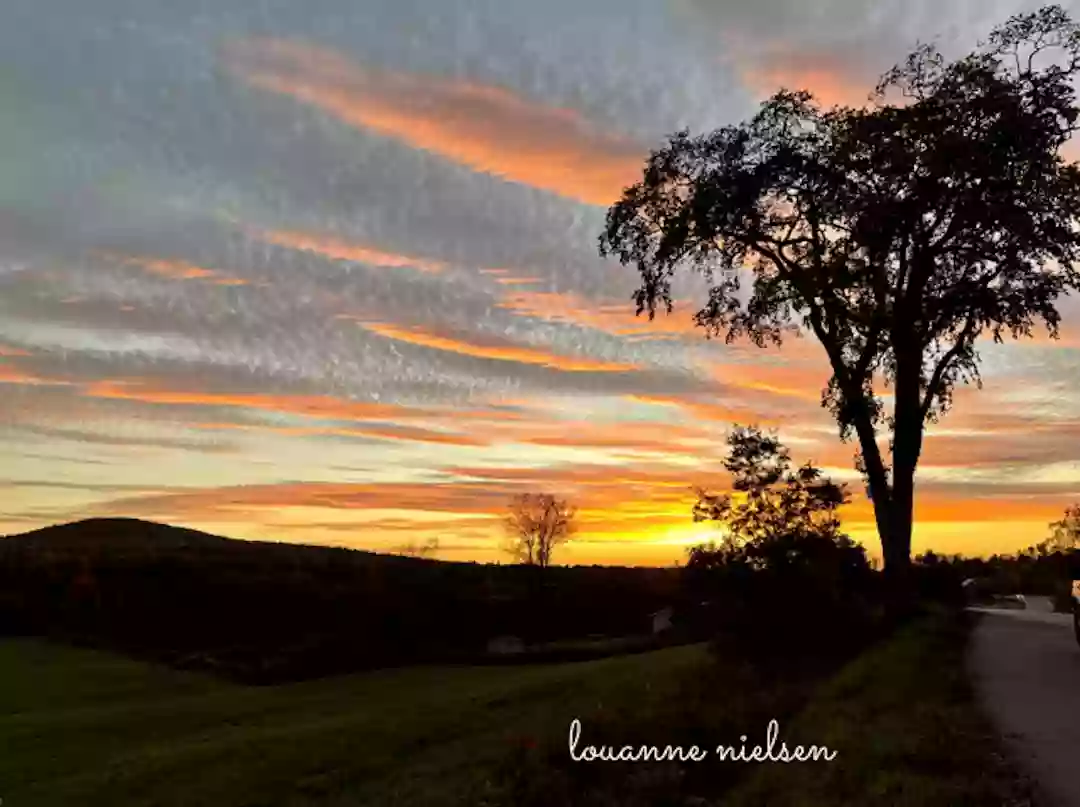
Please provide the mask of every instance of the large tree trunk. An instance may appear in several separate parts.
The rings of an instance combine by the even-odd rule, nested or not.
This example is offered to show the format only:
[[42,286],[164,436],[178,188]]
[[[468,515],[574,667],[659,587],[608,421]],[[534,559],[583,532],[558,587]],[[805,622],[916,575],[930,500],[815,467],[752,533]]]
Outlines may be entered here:
[[[914,489],[914,474],[921,451],[923,419],[921,405],[921,354],[898,350],[893,437],[893,465],[890,478],[877,442],[877,435],[869,407],[864,402],[861,389],[851,382],[845,392],[848,401],[854,408],[853,425],[859,440],[883,555],[885,576],[891,587],[899,592],[906,591],[909,576],[913,519]],[[893,341],[898,345],[914,343],[912,335],[901,335]],[[843,362],[831,355],[837,375],[842,377],[844,369]]]
[[892,515],[892,493],[881,452],[877,442],[875,430],[870,418],[869,412],[864,409],[856,418],[855,427],[858,436],[872,504],[886,567],[890,565],[890,548],[893,544],[890,538],[893,528]]
[[909,603],[912,595],[910,576],[914,499],[915,473],[921,451],[924,425],[921,392],[921,356],[899,354],[897,358],[892,454],[893,458],[892,479],[887,534],[882,536],[886,580],[894,606],[904,610]]

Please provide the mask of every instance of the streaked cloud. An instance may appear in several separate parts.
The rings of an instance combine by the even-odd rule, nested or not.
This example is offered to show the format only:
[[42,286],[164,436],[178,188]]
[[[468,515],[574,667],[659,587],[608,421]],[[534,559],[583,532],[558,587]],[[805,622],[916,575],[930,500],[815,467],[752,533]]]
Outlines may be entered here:
[[179,280],[204,280],[215,285],[232,286],[247,285],[248,281],[240,278],[224,276],[217,271],[181,260],[158,257],[113,255],[102,252],[102,257],[113,260],[124,266],[135,266],[153,275],[165,278]]
[[[657,317],[650,321],[647,316],[635,314],[633,305],[627,300],[592,300],[570,292],[552,292],[515,290],[501,296],[497,306],[519,315],[534,317],[557,323],[565,323],[596,329],[613,335],[636,339],[703,338],[704,330],[696,326],[688,310],[688,301],[680,301],[671,315]],[[498,278],[499,282],[506,282],[506,278]]]
[[503,88],[434,76],[385,71],[363,66],[330,49],[288,40],[250,39],[232,42],[224,49],[224,61],[232,72],[254,87],[296,98],[352,124],[400,139],[414,147],[431,151],[468,167],[592,204],[607,205],[638,177],[646,148],[598,131],[573,110],[545,107]]
[[[157,405],[200,407],[221,407],[325,420],[346,421],[398,421],[432,416],[432,412],[411,407],[367,401],[356,401],[320,395],[305,395],[217,392],[177,389],[158,386],[146,382],[101,380],[85,386],[80,393],[89,397]],[[469,413],[463,412],[458,415],[466,418]],[[491,417],[499,417],[496,412]]]
[[58,379],[44,377],[31,372],[27,372],[14,365],[0,361],[0,383],[22,385],[54,385],[67,386],[69,382]]
[[241,430],[297,437],[312,437],[316,436],[342,438],[359,438],[380,440],[417,442],[437,445],[470,446],[481,446],[486,444],[486,440],[466,434],[430,429],[417,426],[390,424],[374,424],[362,427],[345,425],[329,426],[275,426],[263,424],[213,423],[199,423],[197,428],[207,430]]
[[335,260],[351,261],[375,266],[396,268],[405,267],[414,268],[425,272],[438,273],[447,267],[444,262],[420,257],[387,252],[368,245],[360,244],[329,236],[289,231],[276,230],[261,233],[261,237],[270,243],[296,250],[311,252]]
[[361,322],[359,326],[382,337],[404,343],[465,356],[532,365],[569,372],[626,373],[640,369],[634,365],[560,355],[537,349],[508,344],[498,345],[492,344],[488,345],[469,342],[417,328],[405,328],[385,323]]

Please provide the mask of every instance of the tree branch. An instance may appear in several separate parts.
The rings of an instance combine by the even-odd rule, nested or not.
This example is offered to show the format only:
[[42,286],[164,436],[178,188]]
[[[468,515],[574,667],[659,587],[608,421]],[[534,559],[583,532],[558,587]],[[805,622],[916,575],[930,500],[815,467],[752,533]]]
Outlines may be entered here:
[[935,368],[928,383],[923,399],[920,404],[920,411],[923,423],[926,420],[938,390],[943,381],[951,363],[969,346],[969,341],[974,338],[977,322],[970,317],[956,342],[944,355]]

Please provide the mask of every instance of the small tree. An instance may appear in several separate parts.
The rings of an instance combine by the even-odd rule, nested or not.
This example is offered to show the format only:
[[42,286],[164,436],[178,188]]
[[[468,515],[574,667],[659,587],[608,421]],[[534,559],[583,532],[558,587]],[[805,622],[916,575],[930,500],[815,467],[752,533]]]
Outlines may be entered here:
[[[1080,285],[1080,165],[1063,160],[1061,149],[1079,127],[1073,78],[1080,70],[1080,31],[1059,5],[1012,17],[971,54],[949,64],[932,45],[921,46],[902,64],[884,75],[868,107],[820,109],[810,92],[780,90],[747,122],[695,138],[682,131],[649,158],[642,178],[609,211],[599,250],[637,268],[643,283],[635,295],[638,311],[653,317],[659,303],[671,312],[671,278],[682,264],[701,270],[712,285],[708,301],[694,319],[709,335],[746,336],[760,347],[802,327],[821,343],[833,371],[822,397],[838,422],[841,439],[858,438],[857,467],[865,473],[888,574],[903,581],[910,562],[915,470],[921,453],[925,425],[949,409],[955,384],[979,381],[978,337],[1028,336],[1040,319],[1057,336],[1057,298]],[[892,413],[876,393],[875,378],[893,386]],[[878,441],[880,427],[886,426],[891,463]],[[750,294],[739,293],[744,271],[753,276]],[[901,93],[898,103],[887,102],[890,91]]]
[[690,548],[688,569],[714,567],[718,565],[742,564],[751,569],[775,571],[784,568],[804,567],[839,560],[842,565],[851,561],[861,570],[866,564],[865,551],[840,531],[838,508],[849,500],[845,486],[836,484],[810,462],[793,469],[788,451],[774,435],[768,435],[755,427],[736,427],[728,437],[729,453],[723,465],[732,475],[733,489],[742,496],[737,500],[730,493],[717,494],[698,488],[698,500],[692,509],[694,521],[718,521],[727,528],[723,542]]
[[567,501],[545,493],[525,493],[514,497],[510,504],[505,524],[508,536],[505,549],[518,563],[545,568],[550,565],[554,549],[569,540],[574,528],[575,511]]
[[719,521],[728,531],[721,542],[691,548],[685,578],[692,592],[714,602],[721,628],[753,651],[780,652],[798,646],[805,649],[835,641],[825,634],[846,634],[840,642],[830,645],[837,648],[861,641],[866,616],[865,599],[869,594],[873,576],[863,548],[841,533],[838,508],[848,500],[845,488],[833,482],[811,463],[793,469],[788,451],[777,438],[754,428],[737,427],[728,438],[729,452],[724,466],[732,474],[734,494],[714,494],[700,488],[693,512],[694,521]]
[[697,488],[698,500],[693,509],[694,521],[712,520],[725,523],[728,529],[728,541],[740,544],[764,541],[783,535],[818,535],[831,538],[839,536],[838,508],[849,500],[845,487],[834,483],[809,462],[792,471],[789,452],[774,435],[768,435],[755,427],[736,427],[728,437],[729,453],[723,465],[732,474],[734,490],[746,496],[737,504],[730,494],[715,494]]
[[1056,551],[1067,552],[1076,549],[1080,541],[1080,504],[1076,504],[1067,508],[1061,520],[1053,522],[1049,525],[1052,531],[1051,536],[1046,543],[1046,550],[1051,553]]

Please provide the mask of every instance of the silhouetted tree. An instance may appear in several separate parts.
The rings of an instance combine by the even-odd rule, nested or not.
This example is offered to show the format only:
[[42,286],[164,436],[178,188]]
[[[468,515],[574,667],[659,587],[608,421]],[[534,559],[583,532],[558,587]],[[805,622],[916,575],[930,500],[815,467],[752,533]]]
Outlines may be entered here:
[[546,493],[526,493],[514,497],[510,504],[505,524],[508,535],[506,550],[520,563],[544,568],[549,566],[555,548],[568,540],[573,531],[575,511],[567,501]]
[[723,541],[690,548],[684,579],[692,593],[712,603],[721,632],[739,642],[742,651],[782,655],[796,648],[852,647],[863,639],[867,623],[867,601],[874,578],[863,548],[841,533],[838,508],[848,500],[844,487],[833,482],[811,463],[793,469],[788,450],[778,440],[755,427],[738,427],[728,436],[729,452],[724,464],[733,479],[734,494],[715,494],[700,489],[693,511],[694,521],[715,520],[727,527]]
[[439,551],[440,543],[438,538],[431,538],[420,545],[414,541],[410,541],[397,548],[398,555],[399,554],[411,557],[426,558],[434,557]]
[[[1061,158],[1060,150],[1077,128],[1078,111],[1071,82],[1080,67],[1080,31],[1058,5],[1011,18],[971,54],[948,64],[932,44],[919,46],[905,62],[884,75],[866,107],[821,109],[809,92],[780,90],[748,122],[694,138],[683,130],[649,158],[642,177],[609,211],[599,250],[639,269],[642,284],[635,295],[638,311],[654,316],[659,302],[671,312],[671,277],[685,263],[703,272],[711,286],[708,302],[694,317],[709,335],[745,336],[761,347],[803,326],[823,345],[833,371],[822,398],[839,423],[841,439],[858,438],[857,467],[865,474],[889,577],[903,581],[910,564],[914,479],[926,425],[948,410],[956,382],[980,382],[976,339],[1029,336],[1039,319],[1057,337],[1057,297],[1080,284],[1075,262],[1080,256],[1080,167]],[[877,378],[894,388],[890,414],[875,389]],[[747,273],[753,276],[750,294],[738,293]],[[882,425],[890,438],[887,451],[877,442]]]
[[710,520],[723,522],[727,528],[729,541],[744,543],[790,534],[834,537],[839,534],[838,508],[849,500],[845,488],[832,482],[810,462],[792,471],[789,453],[775,435],[768,435],[755,427],[736,427],[728,437],[729,453],[723,464],[732,476],[734,490],[744,495],[737,503],[730,494],[715,494],[697,488],[698,500],[693,509],[694,521]]
[[1047,551],[1051,553],[1057,551],[1067,552],[1076,549],[1080,540],[1080,504],[1070,506],[1066,509],[1062,519],[1054,522],[1049,525],[1052,531],[1051,537],[1045,542]]
[[729,452],[724,464],[732,477],[733,487],[738,497],[697,489],[698,499],[692,510],[695,522],[708,520],[722,523],[726,529],[724,540],[690,548],[687,567],[690,571],[742,564],[749,570],[809,569],[824,562],[827,566],[837,559],[861,571],[868,568],[864,550],[840,531],[838,508],[849,500],[845,486],[836,484],[810,462],[792,470],[789,453],[776,436],[766,434],[756,427],[736,427],[728,437]]

